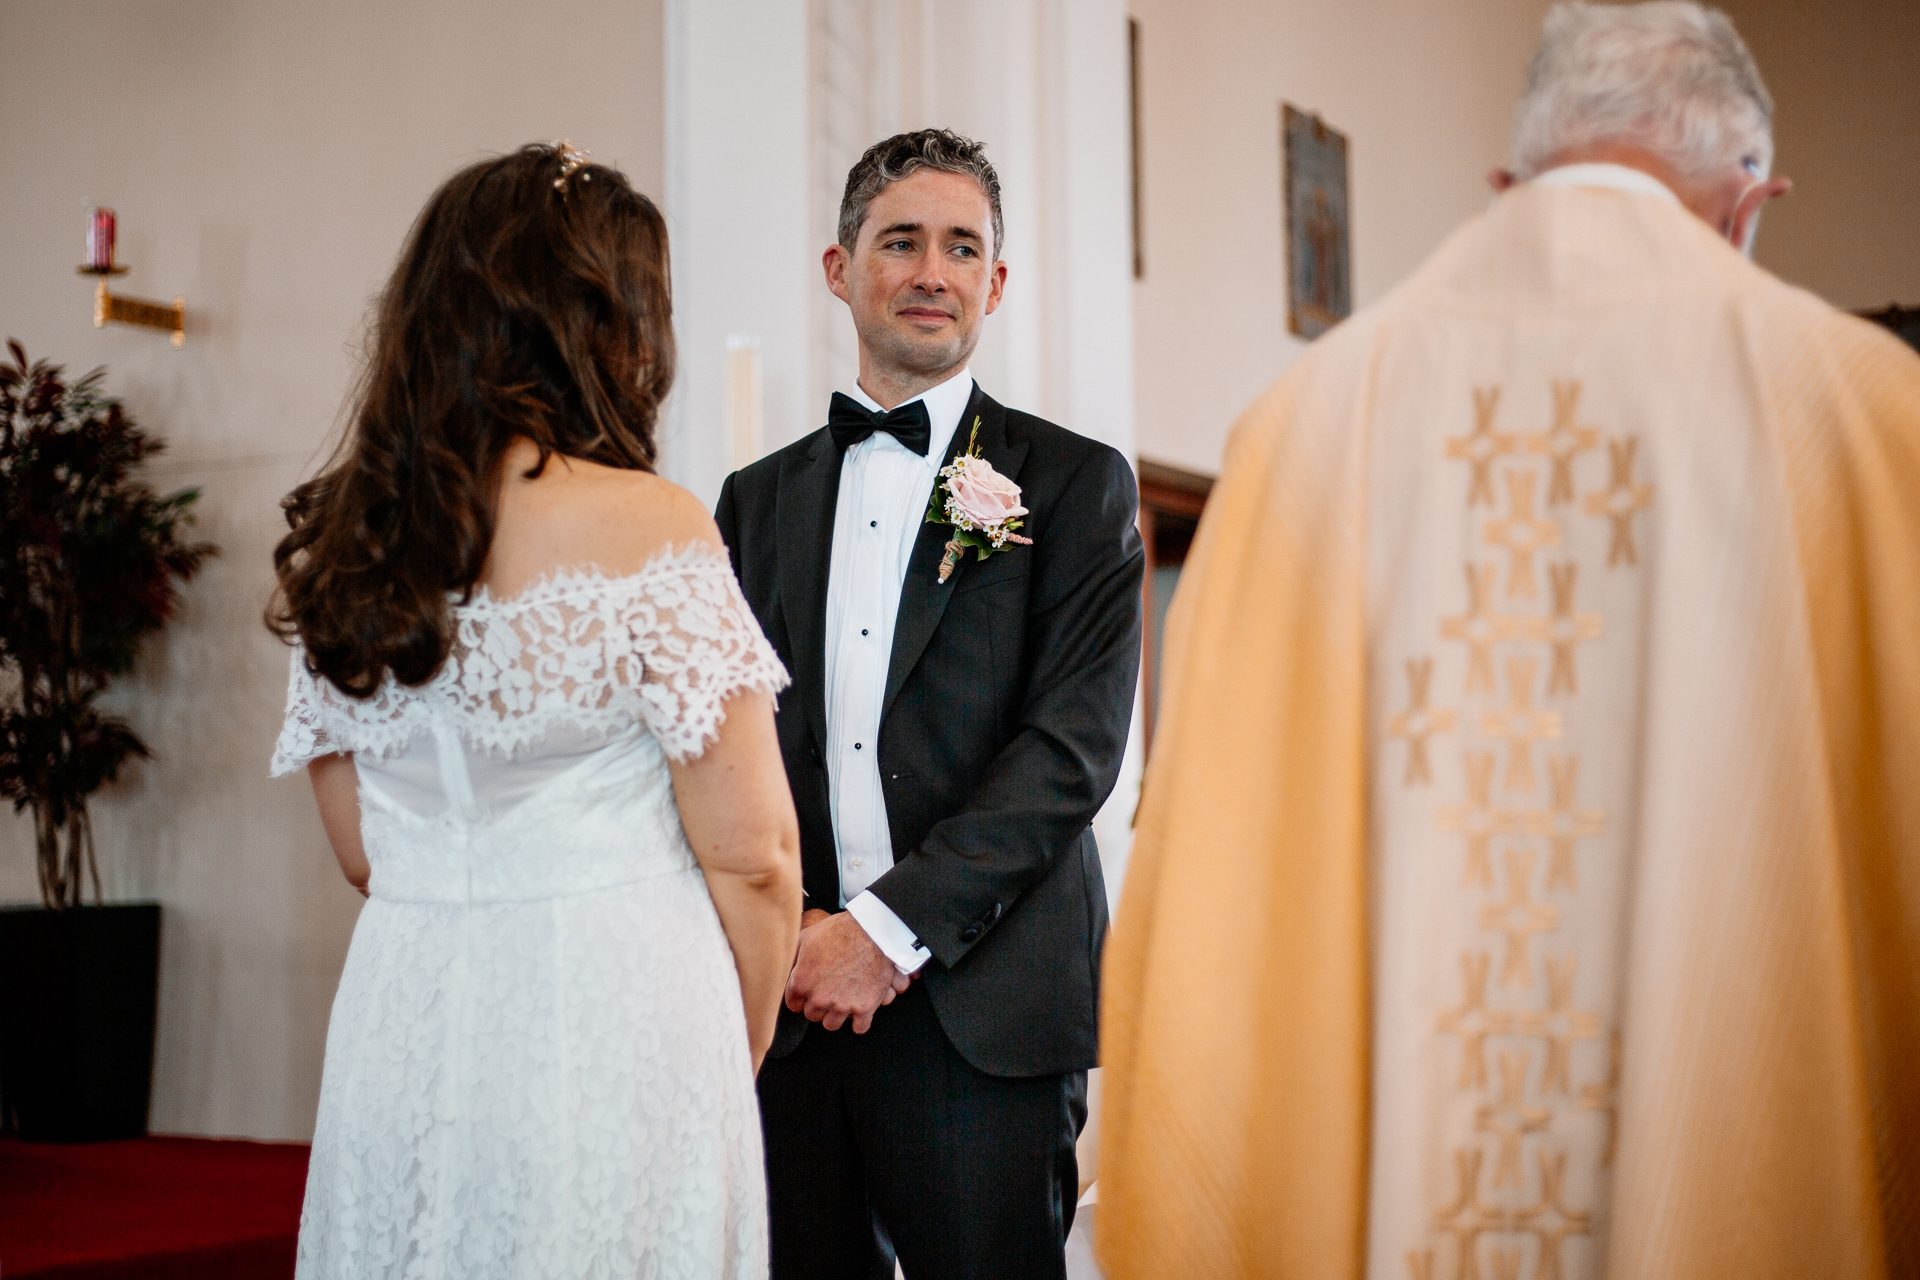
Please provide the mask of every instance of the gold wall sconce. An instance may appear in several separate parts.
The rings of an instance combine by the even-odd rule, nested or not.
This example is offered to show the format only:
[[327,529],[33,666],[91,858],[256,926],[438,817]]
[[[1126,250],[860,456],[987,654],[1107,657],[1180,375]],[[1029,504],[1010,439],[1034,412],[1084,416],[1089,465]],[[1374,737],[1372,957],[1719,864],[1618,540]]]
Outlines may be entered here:
[[107,283],[109,277],[127,273],[128,267],[115,264],[116,219],[112,209],[98,208],[91,211],[88,230],[88,263],[76,269],[79,274],[99,277],[95,295],[94,324],[96,329],[112,322],[156,329],[170,333],[172,347],[181,348],[184,342],[184,296],[175,296],[171,305],[112,294]]

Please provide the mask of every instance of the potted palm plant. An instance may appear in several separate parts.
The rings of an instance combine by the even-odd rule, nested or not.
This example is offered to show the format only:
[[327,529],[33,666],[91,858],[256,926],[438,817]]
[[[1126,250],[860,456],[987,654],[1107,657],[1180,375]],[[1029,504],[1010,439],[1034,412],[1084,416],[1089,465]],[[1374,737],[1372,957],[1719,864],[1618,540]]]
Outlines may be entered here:
[[215,550],[188,539],[194,490],[161,496],[133,477],[137,467],[164,447],[102,391],[102,369],[68,384],[59,366],[28,360],[17,341],[0,367],[0,795],[32,816],[41,905],[0,909],[0,1127],[34,1140],[79,1140],[136,1135],[145,1131],[157,1002],[159,904],[103,904],[87,801],[131,759],[149,754],[131,726],[101,710],[98,696],[132,668],[141,646],[179,607],[179,589]]

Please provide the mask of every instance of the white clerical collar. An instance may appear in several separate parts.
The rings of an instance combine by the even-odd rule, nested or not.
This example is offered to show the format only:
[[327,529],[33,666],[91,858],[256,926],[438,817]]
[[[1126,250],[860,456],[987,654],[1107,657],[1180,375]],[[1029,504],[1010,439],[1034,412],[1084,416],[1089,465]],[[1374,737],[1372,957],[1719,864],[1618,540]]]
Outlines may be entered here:
[[[934,467],[944,465],[954,434],[972,396],[973,382],[968,368],[964,368],[945,381],[902,403],[906,404],[918,399],[925,402],[930,424],[930,443],[926,459]],[[879,412],[883,408],[865,392],[856,381],[850,394],[860,404],[871,411]],[[884,433],[877,433],[869,438],[875,442],[886,440],[903,449],[894,438]]]
[[1662,182],[1642,170],[1614,163],[1581,163],[1556,167],[1534,177],[1531,182],[1548,186],[1574,186],[1610,188],[1657,196],[1677,205],[1681,204],[1678,196]]

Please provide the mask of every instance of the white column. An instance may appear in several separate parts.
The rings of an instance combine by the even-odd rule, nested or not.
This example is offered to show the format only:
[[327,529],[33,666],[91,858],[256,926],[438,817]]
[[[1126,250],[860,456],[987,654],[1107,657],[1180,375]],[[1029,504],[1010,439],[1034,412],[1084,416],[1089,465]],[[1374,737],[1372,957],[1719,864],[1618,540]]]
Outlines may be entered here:
[[1056,139],[1049,112],[1052,69],[1043,26],[1048,0],[977,0],[965,8],[967,20],[943,40],[936,54],[942,62],[934,103],[943,116],[938,122],[985,143],[1001,182],[1008,284],[999,310],[987,322],[973,365],[978,381],[1001,402],[1060,422],[1063,408],[1049,395],[1053,382],[1046,323],[1052,294],[1048,271],[1053,239],[1048,219],[1055,176],[1045,165]]
[[[1049,0],[1048,77],[1054,124],[1043,161],[1053,176],[1048,223],[1050,270],[1047,304],[1050,364],[1048,381],[1059,422],[1082,434],[1101,439],[1135,460],[1133,313],[1127,12],[1120,0]],[[1141,771],[1140,714],[1136,704],[1133,733],[1115,792],[1094,823],[1112,899],[1117,900],[1132,844],[1131,822],[1138,800]]]
[[[984,142],[1001,180],[1009,282],[1003,305],[987,323],[972,365],[979,381],[997,398],[1133,453],[1131,262],[1126,9],[1118,0],[976,0],[966,5],[937,5],[930,0],[810,0],[814,260],[830,239],[846,172],[869,143],[900,130],[943,125]],[[844,306],[815,288],[816,395],[821,399],[853,371],[853,337]]]
[[[984,142],[1001,180],[1009,281],[1002,307],[988,320],[971,366],[980,384],[1003,403],[1035,413],[1135,456],[1127,15],[1123,0],[976,0],[964,6],[935,5],[934,0],[810,0],[812,139],[812,262],[831,239],[846,172],[868,145],[895,131],[942,125]],[[854,336],[844,307],[816,281],[811,285],[813,399],[820,405],[855,373]],[[1114,794],[1094,825],[1114,895],[1125,872],[1141,771],[1136,743]]]
[[806,8],[783,0],[666,0],[666,211],[671,239],[679,376],[662,431],[662,472],[712,505],[735,457],[729,420],[729,340],[741,351],[757,343],[762,410],[760,438],[765,448],[778,448],[818,425],[809,398],[810,300],[820,272],[808,220],[808,40]]

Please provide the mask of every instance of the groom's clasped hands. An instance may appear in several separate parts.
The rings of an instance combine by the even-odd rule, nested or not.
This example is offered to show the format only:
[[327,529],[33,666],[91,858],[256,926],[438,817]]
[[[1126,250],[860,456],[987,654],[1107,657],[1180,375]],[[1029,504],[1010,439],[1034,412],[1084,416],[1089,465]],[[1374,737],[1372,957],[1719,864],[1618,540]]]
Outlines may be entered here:
[[803,913],[795,960],[785,991],[785,1006],[834,1032],[851,1020],[854,1033],[863,1035],[870,1027],[875,1011],[906,991],[912,982],[872,940],[851,913],[810,909]]

